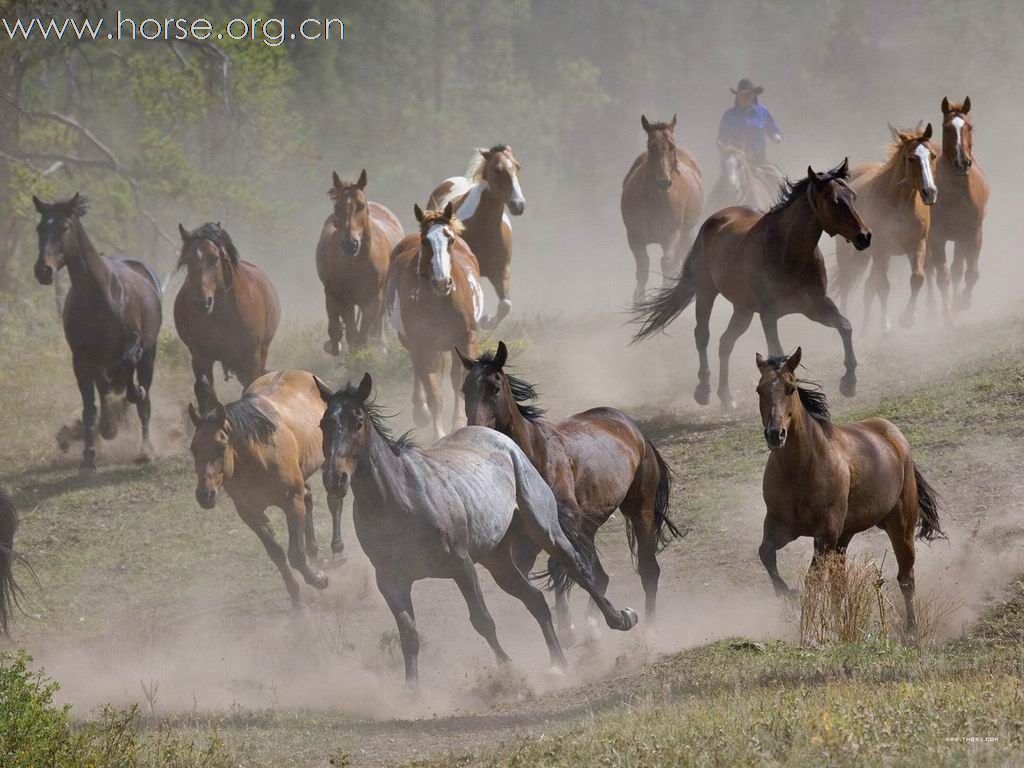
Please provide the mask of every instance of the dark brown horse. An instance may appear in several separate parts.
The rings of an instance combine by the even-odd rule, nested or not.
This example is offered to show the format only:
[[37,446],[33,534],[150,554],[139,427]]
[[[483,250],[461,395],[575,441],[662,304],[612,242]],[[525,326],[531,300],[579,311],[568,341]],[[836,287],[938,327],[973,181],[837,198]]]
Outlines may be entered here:
[[512,254],[512,226],[505,209],[515,217],[523,214],[526,203],[519,181],[520,165],[507,145],[497,145],[489,149],[478,149],[464,177],[452,177],[444,181],[432,192],[427,204],[427,209],[442,210],[450,201],[454,206],[454,210],[464,227],[463,237],[477,259],[481,276],[489,279],[497,294],[499,304],[496,315],[481,318],[481,327],[494,328],[510,312],[512,304],[510,297],[510,265]]
[[882,314],[882,330],[889,331],[888,301],[889,291],[888,269],[890,256],[906,254],[911,266],[911,295],[899,321],[905,328],[913,325],[919,291],[924,282],[931,206],[936,202],[937,194],[934,177],[936,155],[931,144],[932,128],[930,122],[924,130],[899,131],[889,126],[894,141],[888,162],[861,165],[853,170],[851,185],[859,197],[858,208],[875,235],[871,251],[860,255],[842,243],[837,243],[838,278],[836,286],[842,308],[846,310],[849,295],[870,262],[871,270],[865,286],[864,326],[869,324],[874,297],[878,296]]
[[[966,309],[970,306],[973,288],[979,277],[978,265],[983,233],[983,222],[989,195],[989,186],[984,173],[975,160],[973,149],[973,125],[970,115],[971,104],[969,96],[962,104],[950,103],[946,97],[942,102],[943,122],[942,151],[936,166],[936,185],[940,193],[931,213],[928,241],[930,265],[935,269],[937,282],[941,291],[946,318],[951,320],[953,308]],[[952,287],[955,297],[952,302],[950,296],[951,280],[946,264],[946,242],[954,243],[952,274]]]
[[[544,411],[530,402],[537,396],[533,386],[505,371],[508,352],[504,342],[499,342],[496,354],[475,359],[459,354],[468,373],[463,388],[468,424],[490,427],[510,437],[523,451],[553,491],[562,516],[569,515],[592,547],[597,531],[618,508],[627,522],[627,537],[646,596],[646,620],[654,622],[660,570],[656,552],[680,532],[668,517],[671,474],[664,460],[633,419],[614,408],[594,408],[555,423],[543,418]],[[556,577],[556,611],[561,631],[570,632],[571,625],[565,593],[570,581]],[[526,539],[516,549],[516,561],[522,571],[529,573],[541,548]],[[593,561],[594,585],[604,595],[609,579],[595,553]],[[557,563],[549,566],[557,576]]]
[[414,372],[413,401],[415,423],[421,427],[432,425],[432,438],[437,439],[446,434],[441,425],[442,409],[441,380],[445,366],[445,355],[451,354],[451,379],[454,395],[452,429],[457,426],[460,416],[461,388],[464,374],[453,350],[457,346],[475,356],[477,324],[482,313],[483,296],[476,257],[462,236],[462,224],[454,215],[453,204],[449,202],[443,211],[422,211],[418,205],[413,208],[421,232],[404,238],[393,252],[386,290],[388,316],[402,343],[409,352]]
[[[206,385],[212,386],[214,362],[220,362],[225,374],[235,374],[244,388],[265,372],[269,347],[279,324],[280,308],[278,295],[266,273],[259,267],[241,258],[229,235],[219,224],[207,223],[189,233],[180,223],[179,230],[183,243],[177,266],[187,269],[186,279],[177,295],[174,306],[174,321],[179,336],[190,351],[197,398],[206,392]],[[211,404],[199,400],[200,410],[205,412]]]
[[356,182],[344,182],[333,172],[333,185],[329,193],[335,208],[324,224],[316,252],[317,273],[324,288],[328,325],[328,337],[323,350],[337,357],[343,330],[350,349],[361,349],[369,343],[383,344],[384,290],[392,250],[403,237],[404,231],[398,219],[390,210],[375,202],[368,201],[365,192],[367,176],[365,168]]
[[670,122],[650,122],[642,114],[641,123],[647,137],[647,149],[638,156],[624,179],[621,198],[621,211],[627,234],[628,242],[636,263],[636,284],[633,302],[642,301],[649,277],[649,258],[647,250],[650,244],[659,244],[662,249],[661,269],[665,286],[678,275],[684,249],[688,246],[692,230],[699,222],[703,207],[703,188],[701,171],[694,157],[676,144],[674,134],[677,121],[675,114]]
[[[289,566],[300,572],[306,583],[320,590],[328,586],[328,576],[311,568],[306,557],[317,557],[313,518],[313,498],[307,481],[323,466],[322,442],[319,426],[324,409],[315,375],[302,371],[269,372],[250,384],[240,400],[225,406],[220,404],[211,390],[199,399],[212,405],[202,414],[189,404],[189,415],[196,429],[191,446],[197,478],[196,500],[203,509],[213,509],[222,488],[231,497],[240,518],[256,534],[280,572],[293,605],[299,605],[299,586]],[[276,506],[284,512],[288,533],[287,556],[275,538],[265,510]],[[344,549],[340,533],[341,499],[330,495],[328,499],[333,521],[332,551],[339,555]]]
[[800,347],[792,356],[756,357],[760,380],[757,387],[765,439],[771,451],[764,473],[763,494],[767,510],[759,554],[778,595],[791,593],[777,571],[776,552],[798,536],[814,537],[814,566],[829,552],[844,553],[853,536],[876,526],[888,534],[898,565],[897,579],[905,599],[908,633],[917,631],[913,602],[914,588],[915,536],[929,541],[942,536],[935,495],[914,462],[909,443],[896,425],[877,417],[842,426],[832,423],[824,393],[802,386],[795,373],[802,357]]
[[42,285],[50,285],[61,268],[67,266],[72,283],[63,308],[64,332],[72,353],[73,368],[83,402],[82,418],[84,442],[81,472],[95,472],[96,389],[100,395],[100,434],[106,440],[114,439],[119,424],[111,406],[111,395],[123,393],[128,401],[136,405],[142,431],[142,460],[147,461],[152,457],[149,429],[151,409],[151,390],[157,347],[157,339],[162,321],[161,290],[158,280],[146,266],[137,261],[106,258],[96,251],[80,222],[86,211],[86,201],[77,194],[69,200],[46,204],[33,195],[33,202],[41,217],[38,227],[39,255],[33,272]]
[[13,564],[17,563],[26,569],[34,579],[34,574],[24,557],[14,550],[14,540],[19,522],[14,503],[4,489],[0,487],[0,634],[10,637],[9,629],[12,610],[18,607],[22,592],[13,574]]
[[851,326],[827,294],[827,274],[818,242],[823,232],[850,240],[858,250],[870,246],[872,235],[854,207],[855,193],[847,186],[848,168],[847,162],[825,173],[816,173],[809,166],[807,177],[795,183],[787,183],[778,202],[767,214],[744,207],[726,208],[706,219],[688,256],[680,280],[635,308],[643,324],[634,340],[640,340],[667,326],[696,298],[695,339],[700,358],[699,381],[694,397],[700,405],[708,404],[710,393],[710,368],[708,362],[709,322],[715,298],[722,293],[733,305],[733,315],[719,343],[720,376],[718,394],[724,410],[735,408],[729,388],[729,359],[736,341],[748,328],[755,312],[761,314],[761,321],[771,354],[782,354],[777,328],[778,318],[795,312],[838,331],[843,341],[846,371],[839,384],[843,395],[854,396],[856,387],[856,367]]

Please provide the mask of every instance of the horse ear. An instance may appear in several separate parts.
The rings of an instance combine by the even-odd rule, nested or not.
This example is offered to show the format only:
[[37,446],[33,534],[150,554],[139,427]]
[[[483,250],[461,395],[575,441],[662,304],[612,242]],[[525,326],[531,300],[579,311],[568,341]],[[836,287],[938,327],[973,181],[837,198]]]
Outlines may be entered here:
[[178,225],[179,233],[183,242],[183,243],[187,243],[189,239],[189,233],[180,222]]
[[755,357],[756,366],[760,369],[764,368],[768,364],[768,360],[761,355],[760,353],[756,353],[756,359]]
[[948,114],[950,110],[950,105],[948,97],[943,97],[941,104],[941,110],[944,114]]
[[797,347],[793,354],[789,356],[784,367],[784,370],[790,373],[794,373],[800,364],[802,355],[802,347]]
[[424,220],[424,214],[422,210],[418,204],[414,204],[414,215],[417,222],[421,224]]
[[925,128],[923,135],[924,140],[930,140],[933,135],[933,128],[931,123],[929,122]]
[[962,105],[962,112],[965,114],[969,113],[971,108],[971,104],[970,97],[966,96]]
[[32,195],[32,201],[34,206],[38,213],[45,214],[47,210],[46,204],[41,201],[36,195]]
[[332,395],[330,388],[318,377],[314,375],[314,381],[321,398],[325,404],[329,402]]
[[672,120],[670,122],[670,128],[673,132],[675,130],[677,123],[677,114],[673,114]]
[[807,175],[809,179],[813,180],[817,178],[817,174],[813,170],[812,166],[809,165],[807,168]]
[[332,182],[334,188],[339,189],[343,187],[341,180],[336,171],[332,171]]
[[372,380],[371,376],[367,371],[362,379],[358,388],[356,395],[360,402],[366,402],[370,395],[372,390]]
[[472,368],[475,362],[472,358],[462,353],[460,349],[456,346],[454,349],[462,364],[464,368],[468,371],[472,370]]
[[367,173],[364,168],[361,173],[357,182],[357,187],[362,190],[366,187],[368,179],[367,178]]
[[645,132],[650,132],[650,124],[645,115],[643,113],[641,116],[641,123],[642,127]]
[[450,222],[454,216],[454,212],[453,201],[449,201],[445,207],[443,212],[443,216],[446,220]]
[[849,164],[848,157],[845,157],[843,162],[839,168],[838,175],[846,179],[849,175]]
[[508,350],[504,342],[499,340],[497,350],[493,362],[496,367],[500,369],[504,367],[508,357]]
[[891,123],[887,122],[887,125],[891,135],[893,141],[900,141],[900,136],[899,132]]
[[482,157],[486,159],[490,158],[492,154],[488,148],[480,147],[476,149]]
[[198,427],[202,420],[196,409],[194,405],[190,402],[188,406],[188,414],[191,421],[195,427]]
[[213,411],[216,417],[218,425],[222,427],[227,423],[227,417],[225,407],[217,401],[214,406]]

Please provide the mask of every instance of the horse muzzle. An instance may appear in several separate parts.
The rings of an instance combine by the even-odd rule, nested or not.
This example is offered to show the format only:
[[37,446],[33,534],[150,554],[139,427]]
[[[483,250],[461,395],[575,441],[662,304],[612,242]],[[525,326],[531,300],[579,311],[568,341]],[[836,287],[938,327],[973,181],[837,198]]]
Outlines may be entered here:
[[672,181],[670,177],[664,177],[656,180],[656,185],[659,190],[666,191],[670,189],[672,185]]
[[958,176],[969,176],[973,162],[970,160],[961,160],[959,159],[954,162],[954,169]]
[[48,265],[37,263],[34,272],[36,278],[39,283],[43,285],[52,285],[54,278],[54,269]]
[[213,490],[197,488],[196,493],[196,500],[200,507],[205,510],[211,510],[216,506],[217,496],[217,492]]
[[870,246],[872,239],[872,235],[870,231],[864,231],[856,234],[851,242],[858,251],[862,251],[866,249]]
[[451,277],[444,280],[433,280],[432,284],[435,294],[441,297],[446,297],[452,294],[455,288],[454,280]]
[[764,436],[766,443],[771,450],[776,450],[781,449],[785,445],[787,434],[785,429],[770,428],[764,430]]
[[509,212],[514,216],[519,216],[523,214],[525,210],[525,200],[510,200],[507,205]]
[[212,313],[214,306],[214,297],[210,296],[211,297],[199,297],[194,300],[194,306],[196,310],[204,314],[208,315]]
[[926,188],[921,191],[921,197],[924,204],[930,206],[934,205],[937,202],[938,192],[936,188]]
[[323,473],[323,481],[325,489],[328,495],[344,499],[347,494],[349,482],[349,476],[347,472],[336,472],[325,470]]
[[351,257],[358,254],[361,244],[360,240],[356,238],[346,238],[342,244],[342,251],[345,256]]

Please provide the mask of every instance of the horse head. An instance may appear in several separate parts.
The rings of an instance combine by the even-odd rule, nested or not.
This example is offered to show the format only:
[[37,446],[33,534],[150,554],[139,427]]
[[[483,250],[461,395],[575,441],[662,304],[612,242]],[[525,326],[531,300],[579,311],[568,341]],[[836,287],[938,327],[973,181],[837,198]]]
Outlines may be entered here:
[[496,352],[492,355],[486,354],[475,360],[465,355],[457,348],[455,350],[467,373],[462,389],[465,401],[465,412],[468,424],[472,426],[482,426],[501,431],[508,429],[512,419],[512,409],[516,407],[514,397],[510,387],[510,378],[504,373],[504,366],[508,357],[508,351],[505,343],[499,340]]
[[369,228],[369,212],[365,189],[367,182],[367,174],[364,168],[357,181],[351,182],[342,181],[335,171],[332,175],[333,185],[328,194],[332,199],[336,224],[341,234],[341,249],[345,256],[352,257],[358,254]]
[[943,116],[942,157],[950,158],[954,169],[958,175],[967,176],[973,164],[973,125],[969,114],[971,107],[970,97],[966,97],[961,104],[952,103],[944,97],[941,105]]
[[73,197],[67,200],[45,203],[33,194],[32,201],[41,218],[37,228],[39,247],[37,262],[34,267],[34,275],[39,283],[45,285],[52,284],[55,274],[64,267],[75,237],[75,226],[80,218],[85,215],[87,206],[86,199],[77,193]]
[[207,223],[190,232],[179,223],[179,233],[183,242],[178,262],[178,268],[185,268],[187,272],[186,282],[195,308],[208,315],[213,312],[217,295],[232,290],[235,270],[239,263],[238,251],[227,232],[217,223]]
[[350,383],[334,393],[320,380],[316,378],[316,384],[326,407],[320,426],[322,433],[324,462],[322,470],[323,483],[329,495],[341,497],[346,495],[350,479],[356,471],[368,445],[375,415],[370,397],[372,390],[372,377],[366,372],[358,387],[352,387]]
[[848,159],[844,159],[843,163],[830,171],[817,173],[808,165],[808,175],[806,180],[808,200],[814,213],[825,232],[833,237],[837,235],[842,236],[859,250],[863,250],[870,246],[872,234],[855,207],[856,194],[848,185],[849,172]]
[[918,129],[901,131],[889,125],[894,144],[894,151],[904,170],[904,183],[910,184],[914,190],[919,193],[924,204],[930,206],[936,202],[938,193],[934,179],[935,162],[937,156],[930,142],[933,134],[931,122],[922,130]]
[[756,357],[756,364],[760,374],[760,380],[756,388],[764,432],[764,437],[769,449],[776,450],[784,448],[798,400],[798,385],[795,371],[800,363],[802,351],[799,346],[791,356],[764,358],[758,353]]
[[666,191],[671,188],[673,181],[673,176],[678,170],[678,161],[674,133],[678,118],[675,114],[670,122],[649,122],[645,115],[641,115],[641,124],[647,135],[647,144],[648,162],[654,170],[654,181],[659,190]]
[[499,144],[488,149],[480,148],[481,163],[478,174],[492,193],[496,195],[514,216],[522,215],[525,210],[526,201],[519,180],[520,165],[507,145]]
[[443,297],[448,296],[454,291],[456,286],[452,271],[452,251],[456,238],[464,232],[461,222],[455,217],[453,205],[450,201],[442,211],[429,210],[424,212],[418,205],[414,205],[414,214],[419,225],[421,242],[419,264],[420,276],[430,279],[435,294]]

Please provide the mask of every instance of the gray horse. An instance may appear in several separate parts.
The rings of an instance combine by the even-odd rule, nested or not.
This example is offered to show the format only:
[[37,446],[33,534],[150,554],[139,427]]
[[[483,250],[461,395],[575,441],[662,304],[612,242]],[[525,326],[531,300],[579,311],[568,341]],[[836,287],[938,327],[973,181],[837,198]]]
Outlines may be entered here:
[[378,587],[396,619],[404,657],[406,684],[414,688],[418,685],[418,639],[411,596],[412,583],[427,578],[451,578],[457,583],[468,605],[473,627],[486,639],[500,664],[510,660],[497,639],[494,623],[483,600],[475,563],[485,566],[503,590],[521,600],[540,625],[556,672],[564,670],[566,661],[555,632],[546,599],[513,562],[513,542],[525,535],[569,570],[571,577],[591,595],[610,628],[627,632],[638,622],[633,609],[617,610],[593,585],[590,562],[581,544],[583,535],[560,516],[554,495],[519,447],[504,434],[482,427],[463,427],[425,451],[414,448],[405,436],[393,438],[377,406],[369,400],[373,382],[367,373],[357,389],[348,385],[334,394],[318,383],[327,408],[321,423],[325,461],[322,477],[329,494],[345,495],[351,481],[354,498],[353,517],[356,535],[375,569]]

